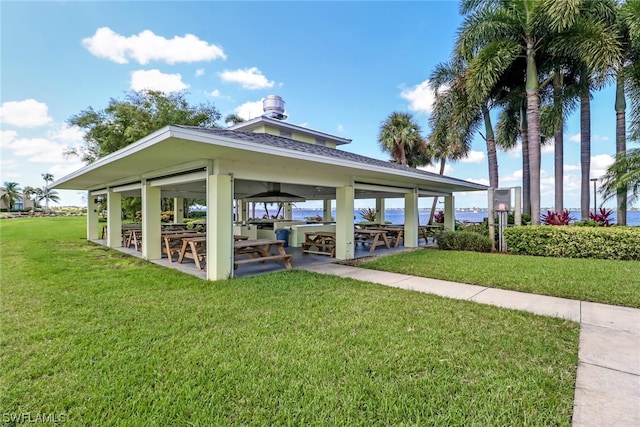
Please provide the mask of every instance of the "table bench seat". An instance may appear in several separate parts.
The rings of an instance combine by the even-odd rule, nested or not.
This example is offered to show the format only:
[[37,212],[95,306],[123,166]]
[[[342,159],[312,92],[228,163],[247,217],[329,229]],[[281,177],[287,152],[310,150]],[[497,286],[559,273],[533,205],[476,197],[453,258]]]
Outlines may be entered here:
[[234,268],[236,268],[242,264],[257,263],[255,262],[263,263],[266,261],[276,261],[280,260],[284,262],[285,267],[288,269],[292,268],[291,262],[292,258],[292,255],[283,255],[278,254],[274,255],[255,257],[245,258],[247,259],[234,260]]

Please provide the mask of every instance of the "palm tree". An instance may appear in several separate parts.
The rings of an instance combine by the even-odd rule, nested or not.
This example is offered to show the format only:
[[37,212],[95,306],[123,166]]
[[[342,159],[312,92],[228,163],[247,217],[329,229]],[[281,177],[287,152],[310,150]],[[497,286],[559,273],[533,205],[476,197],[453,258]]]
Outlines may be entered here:
[[225,123],[227,126],[231,126],[236,124],[243,123],[245,120],[238,115],[236,114],[228,114],[225,118]]
[[9,211],[13,210],[16,201],[20,199],[22,196],[21,190],[17,182],[4,182],[2,189],[2,194],[0,198],[7,208],[8,212]]
[[393,160],[402,165],[408,165],[406,154],[424,142],[421,132],[421,128],[414,120],[412,115],[408,113],[392,112],[384,122],[380,126],[379,140],[381,148],[385,151],[391,154]]
[[34,206],[33,211],[35,211],[35,202],[33,199],[37,194],[37,189],[33,187],[29,186],[25,186],[22,191],[23,195],[26,199],[30,201],[34,201]]
[[[468,155],[471,145],[474,128],[469,120],[461,117],[458,113],[470,111],[459,107],[459,103],[464,101],[464,85],[454,84],[449,88],[434,87],[439,82],[435,78],[431,85],[436,94],[433,111],[429,119],[431,131],[428,137],[427,150],[431,159],[440,161],[439,174],[443,176],[447,160],[458,160]],[[438,198],[434,197],[428,223],[432,224]],[[476,120],[476,124],[480,122]]]
[[628,190],[627,196],[629,205],[637,201],[640,197],[640,149],[631,149],[616,156],[616,160],[601,179],[601,189],[600,191],[604,198],[603,203],[612,198],[616,197],[620,188]]
[[43,189],[44,191],[44,196],[46,196],[47,197],[43,197],[45,201],[45,211],[49,213],[49,203],[48,205],[49,200],[54,200],[47,196],[49,192],[48,187],[49,182],[53,182],[54,181],[54,177],[51,173],[46,173],[40,174],[45,182],[45,185]]
[[45,200],[46,211],[49,212],[49,201],[56,202],[56,204],[60,200],[58,192],[54,190],[48,189],[47,187],[43,187],[41,194],[39,191],[37,202],[38,201],[39,202],[43,200]]
[[[633,75],[640,76],[640,0],[629,0],[618,7],[617,25],[623,49],[624,60],[616,70],[616,92],[615,101],[616,123],[616,157],[622,157],[626,151],[626,91],[640,96],[640,84],[634,85]],[[617,225],[626,225],[627,219],[627,186],[621,186],[617,192]],[[636,107],[632,112],[638,112]],[[640,79],[636,79],[637,84]]]
[[539,57],[545,57],[553,53],[552,49],[561,54],[568,56],[567,51],[582,52],[589,52],[590,56],[586,59],[589,64],[613,64],[619,51],[604,51],[600,49],[593,49],[593,37],[576,36],[579,27],[575,26],[583,12],[581,8],[588,1],[550,0],[462,0],[461,11],[466,17],[461,29],[457,50],[472,58],[470,67],[474,67],[474,62],[481,61],[485,64],[483,73],[478,73],[479,78],[469,83],[476,88],[478,97],[486,96],[494,87],[496,83],[518,58],[524,57],[526,61],[526,73],[525,78],[526,98],[527,136],[529,152],[530,180],[530,197],[532,214],[532,224],[539,224],[540,201],[541,123],[540,82],[544,76],[543,69],[539,69]]

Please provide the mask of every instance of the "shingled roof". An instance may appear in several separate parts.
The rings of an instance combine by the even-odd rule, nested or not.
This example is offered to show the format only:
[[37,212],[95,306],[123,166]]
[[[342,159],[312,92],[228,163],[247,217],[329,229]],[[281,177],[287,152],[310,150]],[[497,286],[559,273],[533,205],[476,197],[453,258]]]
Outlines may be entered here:
[[[385,168],[397,171],[405,171],[409,173],[423,175],[426,177],[439,179],[444,176],[419,169],[406,166],[345,151],[316,144],[298,141],[290,138],[263,133],[246,132],[223,129],[206,128],[180,125],[173,125],[177,128],[181,128],[224,137],[240,139],[249,142],[258,143],[278,148],[325,157],[326,159],[347,160],[366,165]],[[446,177],[450,180],[462,183],[469,184],[469,182],[456,178]]]

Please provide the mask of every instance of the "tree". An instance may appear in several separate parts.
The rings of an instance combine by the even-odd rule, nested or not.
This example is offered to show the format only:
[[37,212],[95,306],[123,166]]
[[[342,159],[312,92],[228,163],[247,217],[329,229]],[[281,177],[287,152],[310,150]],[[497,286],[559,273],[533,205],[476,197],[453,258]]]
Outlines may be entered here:
[[34,210],[33,208],[34,212],[37,204],[37,203],[34,198],[37,197],[40,189],[29,186],[27,186],[23,188],[22,193],[25,198],[30,201],[34,201]]
[[[467,57],[473,58],[470,68],[474,66],[473,61],[482,61],[485,65],[482,78],[470,83],[476,90],[478,97],[486,97],[514,62],[524,57],[526,61],[526,72],[525,77],[526,99],[527,137],[529,152],[530,180],[530,198],[532,214],[532,224],[539,224],[540,201],[541,117],[540,86],[544,76],[543,69],[539,69],[540,58],[551,54],[551,47],[564,54],[563,49],[582,52],[586,52],[592,47],[593,37],[581,38],[576,31],[569,31],[579,20],[585,0],[462,0],[461,13],[466,16],[460,31],[460,41],[458,49]],[[612,64],[618,56],[618,50],[604,52],[600,49],[591,49],[589,57],[585,59],[588,64],[598,68],[595,64]]]
[[91,163],[97,159],[120,149],[134,142],[167,125],[182,125],[208,127],[217,127],[215,123],[220,118],[220,114],[214,106],[207,103],[191,106],[185,98],[186,92],[167,94],[157,91],[129,92],[123,101],[111,99],[106,109],[96,111],[91,107],[70,118],[67,122],[71,125],[77,126],[85,130],[84,141],[84,146],[71,148],[65,152],[69,155],[77,155],[87,163]]
[[48,188],[49,182],[53,182],[54,181],[54,177],[52,174],[48,173],[45,173],[41,174],[42,177],[45,182],[45,184],[43,188],[43,194],[40,199],[40,200],[44,199],[45,201],[45,211],[49,213],[49,200],[58,201],[53,199],[49,197],[49,193],[50,191]]
[[49,203],[50,201],[58,203],[60,199],[59,200],[59,196],[58,191],[52,190],[45,186],[42,191],[38,193],[36,200],[38,202],[45,200],[45,208],[46,212],[49,212]]
[[623,188],[627,190],[628,205],[633,205],[640,197],[640,149],[631,149],[616,156],[616,160],[601,179],[601,187],[600,191],[604,198],[603,203],[612,198],[617,196],[619,189]]
[[[638,125],[638,112],[640,93],[640,0],[628,0],[625,4],[619,5],[617,16],[617,26],[622,45],[624,58],[619,67],[615,70],[616,82],[615,110],[616,118],[616,158],[623,157],[626,151],[626,109],[627,105],[626,98],[628,92],[632,97],[632,104],[637,108],[632,108],[632,124],[635,116]],[[619,187],[616,195],[617,225],[626,225],[627,219],[627,185]],[[623,165],[617,165],[616,169],[620,169]]]
[[229,114],[224,118],[225,123],[228,127],[237,124],[245,122],[245,120],[236,114]]
[[19,201],[22,196],[21,190],[17,182],[4,182],[2,189],[2,195],[0,196],[0,200],[7,206],[7,210],[10,211],[14,209],[15,203],[18,199]]
[[421,128],[414,120],[412,115],[408,113],[393,112],[388,117],[380,126],[379,140],[381,148],[385,151],[391,154],[393,160],[402,165],[408,165],[407,158],[407,152],[415,149],[425,142],[421,134]]

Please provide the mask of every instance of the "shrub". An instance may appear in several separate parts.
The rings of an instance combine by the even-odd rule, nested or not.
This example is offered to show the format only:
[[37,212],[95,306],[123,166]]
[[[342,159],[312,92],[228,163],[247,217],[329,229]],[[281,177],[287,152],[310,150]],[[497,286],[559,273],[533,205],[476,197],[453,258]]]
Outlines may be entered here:
[[465,224],[466,223],[456,224],[456,230],[476,233],[488,237],[489,232],[488,221],[483,221],[485,222],[477,224],[475,223],[471,223]]
[[576,219],[571,216],[569,209],[562,212],[548,211],[546,215],[545,214],[541,215],[542,224],[547,225],[553,225],[557,226],[568,225]]
[[604,208],[600,208],[600,211],[597,213],[593,213],[589,212],[589,219],[595,221],[599,226],[603,226],[608,227],[612,225],[610,222],[611,218],[610,218],[613,212],[612,210],[607,210]]
[[438,233],[436,236],[436,240],[439,248],[445,250],[458,250],[482,252],[491,252],[492,248],[492,241],[487,237],[475,232],[461,231],[444,231]]
[[640,227],[580,227],[566,226],[560,227],[528,226],[526,227],[510,227],[505,230],[505,237],[508,251],[515,254],[554,257],[630,260],[640,260]]

